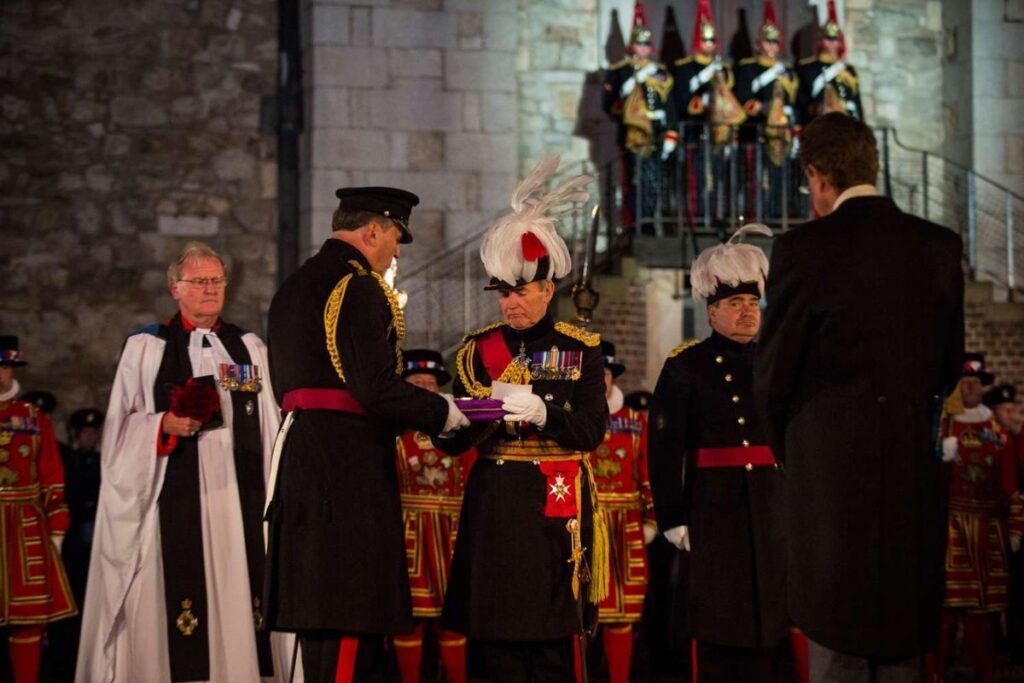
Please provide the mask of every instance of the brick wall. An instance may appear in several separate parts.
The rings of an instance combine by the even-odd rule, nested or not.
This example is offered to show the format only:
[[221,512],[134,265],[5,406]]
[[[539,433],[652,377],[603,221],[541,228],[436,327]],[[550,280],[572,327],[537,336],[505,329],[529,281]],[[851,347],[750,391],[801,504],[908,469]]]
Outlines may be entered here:
[[975,284],[968,287],[965,305],[965,348],[972,352],[985,352],[987,365],[995,375],[997,383],[1010,383],[1016,385],[1020,395],[1024,395],[1024,303],[996,303],[991,301],[991,287]]

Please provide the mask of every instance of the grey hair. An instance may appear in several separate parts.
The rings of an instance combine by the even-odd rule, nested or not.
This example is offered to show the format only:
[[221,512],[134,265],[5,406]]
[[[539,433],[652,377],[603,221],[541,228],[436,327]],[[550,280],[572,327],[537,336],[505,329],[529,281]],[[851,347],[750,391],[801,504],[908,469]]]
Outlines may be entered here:
[[207,244],[199,241],[190,241],[184,247],[176,259],[169,265],[167,271],[169,285],[180,280],[182,269],[186,262],[207,259],[217,259],[225,269],[225,276],[227,271],[227,266],[220,254]]

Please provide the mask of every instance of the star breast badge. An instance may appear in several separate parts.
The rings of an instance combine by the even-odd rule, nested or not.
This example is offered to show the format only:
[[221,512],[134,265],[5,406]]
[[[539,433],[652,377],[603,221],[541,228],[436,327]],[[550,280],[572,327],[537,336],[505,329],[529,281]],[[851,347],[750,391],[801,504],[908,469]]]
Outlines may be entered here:
[[565,477],[561,474],[556,474],[554,483],[549,485],[549,493],[559,502],[565,502],[566,498],[571,496],[571,490],[565,481]]

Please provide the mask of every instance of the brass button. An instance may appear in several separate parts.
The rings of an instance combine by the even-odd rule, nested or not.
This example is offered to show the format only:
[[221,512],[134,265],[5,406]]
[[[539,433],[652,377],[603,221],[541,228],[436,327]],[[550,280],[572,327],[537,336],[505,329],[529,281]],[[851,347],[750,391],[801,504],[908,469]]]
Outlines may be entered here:
[[538,460],[540,459],[533,459],[531,462],[533,465],[538,466],[540,461]]
[[752,471],[753,467],[754,466],[750,463],[747,463],[745,466],[745,470],[749,472],[750,471]]
[[745,425],[746,422],[745,417],[741,416],[737,419],[738,424],[741,425]]
[[502,459],[500,458],[496,460],[496,464],[497,466],[501,466],[504,465],[505,461]]
[[544,400],[550,402],[554,399],[553,395],[554,394],[548,393],[544,395]]
[[740,402],[740,398],[738,395],[734,395],[731,400],[734,404],[738,404]]
[[721,364],[725,361],[724,360],[723,356],[720,355],[716,356],[715,361],[717,364]]
[[744,447],[748,447],[750,446],[750,442],[747,440],[743,440],[742,442],[742,446]]
[[726,382],[731,382],[733,378],[734,377],[730,374],[726,374],[724,378]]

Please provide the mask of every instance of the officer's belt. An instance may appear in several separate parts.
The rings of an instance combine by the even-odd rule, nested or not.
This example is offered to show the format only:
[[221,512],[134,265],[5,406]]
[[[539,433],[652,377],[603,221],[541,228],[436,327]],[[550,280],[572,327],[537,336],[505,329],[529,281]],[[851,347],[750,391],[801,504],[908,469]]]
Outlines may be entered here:
[[29,486],[0,486],[0,503],[28,502],[40,500],[41,489],[37,483]]
[[606,509],[629,509],[627,510],[639,509],[641,500],[639,492],[621,493],[605,493],[598,491],[597,498],[602,507]]
[[408,511],[437,512],[459,512],[461,509],[461,497],[424,494],[404,494],[400,494],[402,509]]
[[707,448],[699,448],[697,454],[697,468],[704,468],[760,466],[769,466],[777,464],[770,447],[763,445],[759,446]]
[[578,461],[584,459],[584,454],[578,451],[569,450],[552,440],[534,439],[499,441],[498,440],[483,444],[478,447],[480,456],[488,459],[514,461]]
[[332,410],[363,415],[369,414],[366,410],[352,395],[348,390],[342,389],[316,388],[302,388],[289,391],[283,396],[282,405],[282,411],[287,414],[298,408],[306,410]]

